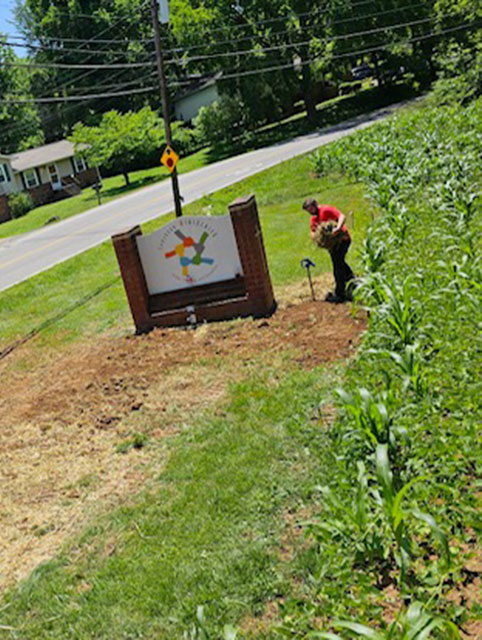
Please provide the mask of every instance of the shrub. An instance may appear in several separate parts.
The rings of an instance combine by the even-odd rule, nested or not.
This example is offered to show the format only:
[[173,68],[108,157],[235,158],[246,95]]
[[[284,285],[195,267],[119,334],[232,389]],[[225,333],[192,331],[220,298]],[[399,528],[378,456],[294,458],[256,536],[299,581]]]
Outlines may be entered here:
[[174,122],[172,125],[173,146],[178,153],[185,156],[194,152],[200,149],[202,145],[202,141],[200,140],[196,130],[180,122]]
[[456,103],[465,104],[482,94],[482,39],[473,48],[465,47],[458,43],[454,43],[439,59],[441,70],[439,79],[435,82],[431,98],[432,102],[439,105]]
[[202,107],[194,121],[196,133],[200,139],[206,140],[210,143],[214,144],[227,141],[242,132],[247,123],[247,117],[245,109],[240,96],[223,96],[209,106]]
[[34,208],[34,204],[29,194],[25,192],[21,192],[10,195],[8,201],[11,212],[12,218],[19,218],[25,215]]

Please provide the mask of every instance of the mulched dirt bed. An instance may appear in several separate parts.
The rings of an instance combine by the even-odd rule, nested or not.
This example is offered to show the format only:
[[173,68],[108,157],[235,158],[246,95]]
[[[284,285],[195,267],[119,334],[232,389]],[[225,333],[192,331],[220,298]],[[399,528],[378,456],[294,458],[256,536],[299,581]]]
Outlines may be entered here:
[[196,330],[156,330],[145,336],[102,336],[93,341],[77,343],[40,359],[37,365],[26,371],[12,365],[12,359],[26,357],[34,346],[23,347],[0,364],[0,480],[2,488],[0,499],[0,590],[26,575],[36,566],[54,555],[65,539],[98,513],[129,498],[162,468],[162,455],[153,455],[154,448],[148,447],[120,456],[115,446],[131,433],[137,417],[149,418],[152,428],[149,437],[156,442],[180,429],[183,419],[221,399],[229,383],[247,377],[251,368],[279,362],[281,357],[296,366],[308,369],[353,354],[364,326],[364,317],[353,318],[350,306],[309,301],[304,282],[280,293],[281,307],[271,318],[264,320],[243,320],[202,326]]

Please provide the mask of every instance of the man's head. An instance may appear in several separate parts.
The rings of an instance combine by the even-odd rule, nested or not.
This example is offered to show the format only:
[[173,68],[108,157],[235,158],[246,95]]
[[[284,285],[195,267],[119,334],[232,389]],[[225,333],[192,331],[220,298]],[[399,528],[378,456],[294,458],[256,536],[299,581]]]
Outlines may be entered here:
[[307,198],[304,202],[302,208],[306,211],[312,216],[316,215],[318,212],[318,202],[313,198]]

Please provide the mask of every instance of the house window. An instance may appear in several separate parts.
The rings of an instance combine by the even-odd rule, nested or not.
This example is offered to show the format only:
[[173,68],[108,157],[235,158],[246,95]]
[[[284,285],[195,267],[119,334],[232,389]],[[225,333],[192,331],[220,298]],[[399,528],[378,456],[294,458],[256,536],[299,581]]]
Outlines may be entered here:
[[31,169],[24,172],[24,174],[25,182],[28,189],[33,188],[38,186],[39,184],[38,178],[35,169]]
[[74,166],[77,173],[84,171],[88,168],[87,165],[86,160],[82,157],[78,156],[74,156]]
[[2,164],[0,164],[0,183],[2,183],[10,181],[10,178],[8,170],[6,165]]

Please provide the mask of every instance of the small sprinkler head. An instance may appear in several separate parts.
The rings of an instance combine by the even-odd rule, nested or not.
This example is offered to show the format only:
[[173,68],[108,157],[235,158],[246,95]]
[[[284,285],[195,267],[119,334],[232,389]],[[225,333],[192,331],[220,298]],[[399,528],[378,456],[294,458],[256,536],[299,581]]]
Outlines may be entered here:
[[300,263],[301,267],[308,270],[309,269],[312,267],[316,267],[316,263],[312,262],[310,258],[303,258]]

